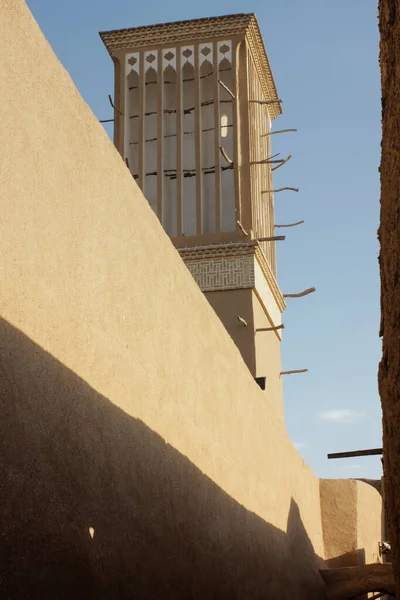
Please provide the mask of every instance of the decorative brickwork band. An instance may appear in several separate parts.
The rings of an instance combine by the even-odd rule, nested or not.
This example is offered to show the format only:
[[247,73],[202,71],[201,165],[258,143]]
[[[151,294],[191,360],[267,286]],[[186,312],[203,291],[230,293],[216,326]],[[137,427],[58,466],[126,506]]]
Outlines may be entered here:
[[[230,290],[249,289],[253,290],[268,318],[273,326],[279,326],[281,322],[281,314],[286,306],[285,302],[270,268],[257,241],[251,240],[244,242],[182,248],[178,251],[195,280],[203,292],[213,292]],[[274,331],[278,338],[282,340],[282,331]]]
[[178,250],[180,255],[203,291],[213,291],[230,289],[253,288],[260,287],[266,291],[268,287],[270,297],[282,313],[286,305],[275,278],[258,242],[254,240],[244,242],[182,248]]
[[189,261],[185,263],[203,292],[236,289],[251,288],[255,286],[254,267],[254,259],[252,255],[247,256],[212,258],[200,260]]

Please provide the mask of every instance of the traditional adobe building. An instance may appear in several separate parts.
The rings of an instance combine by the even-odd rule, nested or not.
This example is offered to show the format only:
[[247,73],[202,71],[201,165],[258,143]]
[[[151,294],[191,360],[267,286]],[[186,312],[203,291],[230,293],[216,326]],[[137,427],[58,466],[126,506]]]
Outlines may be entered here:
[[274,203],[272,177],[273,160],[270,137],[272,122],[281,112],[280,103],[256,18],[253,14],[240,14],[106,32],[100,34],[115,64],[115,145],[181,256],[238,347],[247,366],[262,388],[268,387],[281,411],[282,405],[280,365],[281,316],[285,303],[276,280],[276,253],[274,237]]
[[[2,175],[0,326],[0,522],[0,598],[65,600],[153,598],[243,600],[324,600],[326,590],[319,568],[375,562],[381,533],[381,497],[373,487],[360,481],[319,480],[301,458],[288,437],[282,418],[279,354],[280,330],[254,333],[256,329],[279,324],[283,301],[275,282],[274,244],[255,241],[273,235],[273,202],[268,163],[257,164],[270,156],[268,128],[280,109],[254,16],[244,15],[102,34],[116,63],[116,144],[131,173],[52,51],[23,0],[0,1],[1,125],[6,144],[0,145],[0,171]],[[175,250],[150,205],[226,327],[222,325]],[[265,392],[255,384],[253,376],[266,376]]]

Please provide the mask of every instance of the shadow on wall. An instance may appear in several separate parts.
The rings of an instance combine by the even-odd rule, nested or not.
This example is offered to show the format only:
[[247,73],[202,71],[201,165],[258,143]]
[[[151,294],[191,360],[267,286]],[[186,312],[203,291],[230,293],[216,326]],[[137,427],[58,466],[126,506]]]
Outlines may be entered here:
[[360,548],[346,553],[330,559],[326,560],[326,568],[336,568],[358,566],[364,566],[366,563],[365,552],[365,548]]
[[4,320],[0,320],[1,477],[0,486],[0,513],[2,528],[0,547],[0,597],[10,599],[86,599],[165,598],[315,599],[324,597],[323,584],[317,570],[323,563],[316,555],[302,523],[298,507],[292,499],[286,533],[262,520],[232,499],[188,460],[142,422],[129,416],[95,391],[72,372]]

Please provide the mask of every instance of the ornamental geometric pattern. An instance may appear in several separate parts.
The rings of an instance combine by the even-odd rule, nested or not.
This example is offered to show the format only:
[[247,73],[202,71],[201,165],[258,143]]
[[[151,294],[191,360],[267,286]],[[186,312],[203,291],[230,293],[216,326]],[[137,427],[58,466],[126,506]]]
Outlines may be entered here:
[[162,50],[163,60],[163,70],[164,70],[169,66],[176,70],[176,49],[174,48],[167,48]]
[[207,291],[227,289],[256,288],[255,264],[257,264],[280,312],[284,311],[286,304],[273,273],[258,242],[254,240],[229,243],[215,244],[204,246],[185,247],[178,249],[179,254],[203,291]]
[[218,42],[218,62],[220,62],[225,59],[232,63],[232,46],[231,41],[222,41]]
[[157,62],[158,64],[157,57],[157,50],[153,50],[155,51],[148,51],[144,53],[144,60],[145,72],[146,72],[151,68],[155,70],[157,73],[157,67],[158,69]]
[[244,256],[240,257],[220,258],[212,258],[207,260],[186,262],[186,265],[199,286],[203,292],[236,289],[253,288],[255,284],[254,269],[254,258],[251,256]]
[[126,75],[128,75],[132,70],[139,74],[139,53],[137,52],[135,53],[131,53],[126,55],[125,59],[126,71]]
[[207,61],[212,65],[213,63],[213,44],[211,43],[205,43],[203,44],[199,44],[198,51],[199,49],[199,59],[200,65]]
[[193,66],[194,66],[194,47],[192,46],[186,46],[181,48],[181,67],[182,67],[187,63]]

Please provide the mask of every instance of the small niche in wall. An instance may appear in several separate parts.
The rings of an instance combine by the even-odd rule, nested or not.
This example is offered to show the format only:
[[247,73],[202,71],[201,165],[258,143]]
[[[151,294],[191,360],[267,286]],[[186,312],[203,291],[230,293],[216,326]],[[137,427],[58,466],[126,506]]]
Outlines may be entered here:
[[256,382],[262,390],[265,390],[266,386],[266,377],[255,377],[255,380]]

